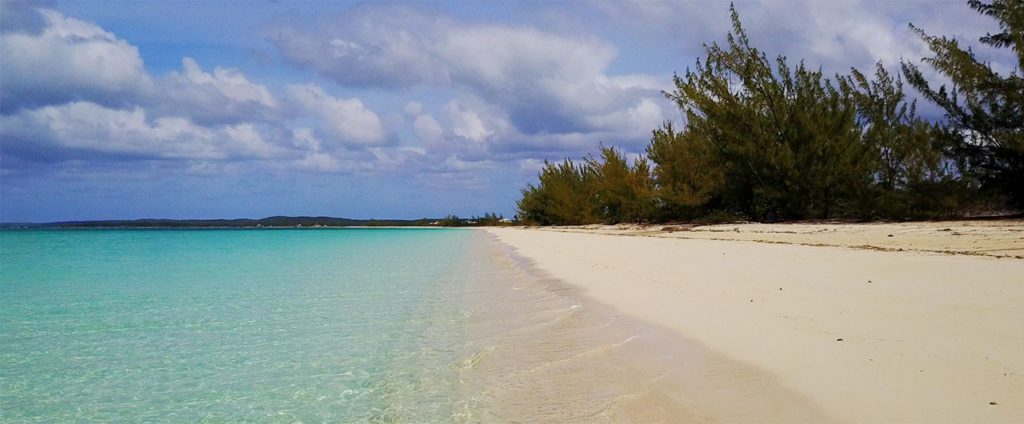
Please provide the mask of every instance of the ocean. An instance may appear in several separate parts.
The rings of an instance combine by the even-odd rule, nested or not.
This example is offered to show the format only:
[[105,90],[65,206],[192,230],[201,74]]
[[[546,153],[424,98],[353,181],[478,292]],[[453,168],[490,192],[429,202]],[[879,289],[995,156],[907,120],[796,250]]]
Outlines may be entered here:
[[685,349],[673,350],[664,333],[634,324],[535,270],[482,231],[459,229],[47,229],[0,231],[0,422],[358,422],[605,421],[618,418],[672,416],[671,402],[652,402],[668,393],[659,386]]

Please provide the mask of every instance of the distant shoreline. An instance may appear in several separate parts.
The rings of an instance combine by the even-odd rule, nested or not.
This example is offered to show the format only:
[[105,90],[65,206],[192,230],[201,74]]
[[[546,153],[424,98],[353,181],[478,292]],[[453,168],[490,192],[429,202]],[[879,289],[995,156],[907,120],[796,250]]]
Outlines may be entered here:
[[336,228],[369,227],[436,227],[441,226],[442,219],[421,218],[412,220],[402,219],[356,219],[320,216],[274,216],[258,219],[241,218],[237,219],[154,219],[150,218],[127,220],[97,220],[63,221],[39,223],[28,223],[22,222],[0,223],[0,228],[255,228]]
[[483,214],[485,215],[462,218],[452,215],[441,218],[395,219],[358,219],[322,216],[272,216],[263,218],[203,219],[175,219],[153,218],[109,220],[81,220],[46,222],[0,222],[0,229],[25,228],[251,228],[255,229],[264,228],[399,228],[466,227],[501,226],[514,225],[513,221],[496,214]]

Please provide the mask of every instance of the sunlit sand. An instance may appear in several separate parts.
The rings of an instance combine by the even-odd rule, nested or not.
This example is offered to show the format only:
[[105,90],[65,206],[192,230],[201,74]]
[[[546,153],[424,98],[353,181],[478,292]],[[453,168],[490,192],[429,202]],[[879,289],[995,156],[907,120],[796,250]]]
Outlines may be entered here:
[[[805,401],[834,421],[1021,421],[1024,415],[1024,332],[1024,261],[1018,259],[1024,227],[1020,221],[990,222],[850,225],[830,224],[716,226],[671,232],[659,227],[603,227],[547,229],[488,229],[493,235],[551,275],[631,317],[667,329],[716,353],[735,360],[738,374],[757,373],[763,381],[776,381],[775,390],[793,394],[753,410],[734,407],[778,395],[770,390],[752,393],[724,390],[706,395],[696,407],[702,417],[714,420],[799,419],[809,408]],[[709,386],[720,387],[731,378],[726,371],[703,376]],[[666,237],[615,236],[610,234],[654,235]]]

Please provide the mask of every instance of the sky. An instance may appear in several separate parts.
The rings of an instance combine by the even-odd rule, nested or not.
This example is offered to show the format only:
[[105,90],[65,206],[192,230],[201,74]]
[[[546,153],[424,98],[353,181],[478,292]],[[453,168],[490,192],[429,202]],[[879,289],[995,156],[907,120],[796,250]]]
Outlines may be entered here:
[[[323,215],[354,218],[408,218],[481,215],[493,211],[511,218],[522,187],[534,180],[544,160],[586,157],[604,144],[617,146],[630,155],[642,153],[653,129],[665,121],[682,122],[681,112],[662,93],[672,89],[672,74],[683,73],[702,56],[704,43],[723,42],[729,30],[729,2],[708,1],[395,2],[177,1],[103,1],[33,2],[0,0],[0,222],[157,218],[255,218],[274,215]],[[869,72],[878,60],[895,74],[901,58],[918,64],[929,52],[907,26],[910,22],[931,34],[952,36],[978,48],[977,38],[998,28],[961,1],[838,1],[759,0],[734,2],[753,44],[771,56],[781,54],[832,74],[855,67]],[[999,70],[1004,57],[978,49]],[[921,114],[939,118],[936,108],[922,103]]]

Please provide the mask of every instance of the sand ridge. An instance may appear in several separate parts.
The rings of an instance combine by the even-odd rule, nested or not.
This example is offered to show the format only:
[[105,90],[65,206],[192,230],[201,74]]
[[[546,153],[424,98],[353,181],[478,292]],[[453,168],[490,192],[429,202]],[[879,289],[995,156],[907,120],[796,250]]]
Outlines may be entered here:
[[969,220],[899,223],[875,223],[853,224],[825,223],[791,223],[775,224],[753,223],[702,225],[632,225],[628,224],[612,225],[563,226],[537,228],[548,231],[587,232],[601,234],[713,240],[752,241],[756,242],[841,247],[889,251],[912,251],[1024,259],[1024,220]]

